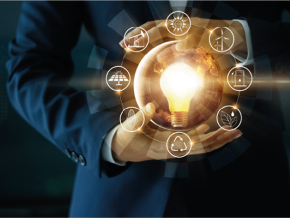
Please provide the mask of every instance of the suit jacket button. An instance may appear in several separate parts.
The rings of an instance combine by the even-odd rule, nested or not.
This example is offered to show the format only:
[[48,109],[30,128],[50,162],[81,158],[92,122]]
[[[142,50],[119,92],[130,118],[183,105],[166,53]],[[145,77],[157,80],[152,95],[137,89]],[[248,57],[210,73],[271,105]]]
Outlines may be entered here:
[[71,157],[74,162],[78,163],[78,157],[76,153],[75,152],[71,152]]
[[83,166],[87,165],[86,164],[86,161],[84,157],[81,155],[79,155],[79,163]]
[[71,152],[67,149],[65,149],[65,153],[69,159],[70,157],[71,159]]

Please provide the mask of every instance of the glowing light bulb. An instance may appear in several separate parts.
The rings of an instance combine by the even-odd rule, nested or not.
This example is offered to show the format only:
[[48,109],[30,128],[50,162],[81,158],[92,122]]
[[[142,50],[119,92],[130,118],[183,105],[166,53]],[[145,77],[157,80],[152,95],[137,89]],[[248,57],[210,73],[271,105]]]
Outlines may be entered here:
[[170,111],[172,116],[171,123],[172,127],[186,127],[188,122],[188,113],[190,106],[190,102],[195,93],[197,89],[201,84],[201,80],[195,71],[192,67],[184,63],[175,63],[168,66],[164,71],[161,76],[160,82],[161,88],[168,101]]

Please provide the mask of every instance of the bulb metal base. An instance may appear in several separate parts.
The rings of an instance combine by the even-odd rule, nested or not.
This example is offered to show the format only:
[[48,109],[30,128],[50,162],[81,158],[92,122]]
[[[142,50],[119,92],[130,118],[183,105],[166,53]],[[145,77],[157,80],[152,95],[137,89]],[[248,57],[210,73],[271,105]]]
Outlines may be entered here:
[[171,125],[174,127],[186,127],[188,123],[188,112],[182,111],[178,111],[180,112],[173,112],[171,118]]

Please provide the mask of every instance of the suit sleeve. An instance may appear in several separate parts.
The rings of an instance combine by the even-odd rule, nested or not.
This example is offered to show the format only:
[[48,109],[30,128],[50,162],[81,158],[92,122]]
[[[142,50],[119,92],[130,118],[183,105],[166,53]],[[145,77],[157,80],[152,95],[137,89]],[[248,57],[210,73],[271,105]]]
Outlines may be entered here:
[[290,36],[290,23],[283,23],[279,21],[273,23],[257,19],[247,18],[247,21],[250,28],[252,42],[253,50],[253,59],[264,55],[268,55],[271,61],[272,65],[278,62],[282,62],[287,63],[287,55],[290,48],[289,40]]
[[[9,51],[11,58],[7,63],[8,77],[7,86],[8,94],[13,106],[26,121],[30,124],[46,138],[64,152],[73,152],[75,160],[82,156],[82,162],[85,168],[93,171],[95,175],[101,176],[102,172],[106,172],[106,164],[101,157],[101,148],[104,136],[118,123],[118,114],[113,112],[104,110],[94,114],[90,113],[85,93],[76,90],[67,84],[73,73],[73,63],[71,57],[71,51],[78,41],[80,30],[83,20],[83,3],[78,1],[74,2],[64,2],[44,1],[36,2],[32,1],[30,2],[24,2],[21,13],[18,27],[16,37],[9,45]],[[114,176],[125,170],[126,167],[120,167],[115,165],[107,170],[115,173],[109,175]]]

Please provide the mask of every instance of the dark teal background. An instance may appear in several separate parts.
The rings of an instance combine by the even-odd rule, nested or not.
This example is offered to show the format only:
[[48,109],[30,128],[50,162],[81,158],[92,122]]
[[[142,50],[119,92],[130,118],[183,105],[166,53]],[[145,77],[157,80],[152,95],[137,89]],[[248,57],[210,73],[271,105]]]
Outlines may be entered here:
[[[12,107],[7,97],[6,86],[7,75],[5,63],[9,57],[7,53],[8,43],[15,35],[22,2],[0,2],[0,176],[0,216],[66,216],[70,201],[71,192],[73,187],[76,164],[66,157],[62,152],[43,137],[32,127],[24,121]],[[88,70],[87,65],[94,43],[92,39],[83,28],[78,45],[73,52],[73,58],[75,62],[75,69],[74,82]],[[85,87],[79,86],[76,88],[85,90]]]

